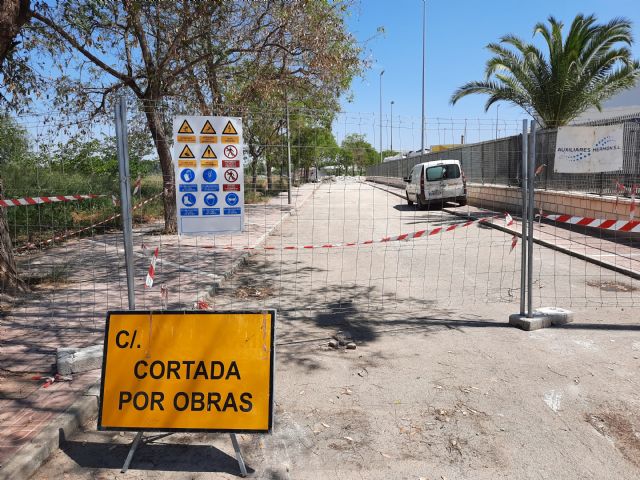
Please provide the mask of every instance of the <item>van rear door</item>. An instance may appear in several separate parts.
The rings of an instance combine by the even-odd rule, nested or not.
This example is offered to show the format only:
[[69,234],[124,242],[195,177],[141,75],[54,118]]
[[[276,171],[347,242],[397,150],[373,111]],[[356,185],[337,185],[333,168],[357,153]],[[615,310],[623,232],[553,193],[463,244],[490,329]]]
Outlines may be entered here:
[[426,168],[426,172],[428,197],[433,199],[448,198],[453,198],[462,195],[463,186],[460,169],[457,164],[444,164]]

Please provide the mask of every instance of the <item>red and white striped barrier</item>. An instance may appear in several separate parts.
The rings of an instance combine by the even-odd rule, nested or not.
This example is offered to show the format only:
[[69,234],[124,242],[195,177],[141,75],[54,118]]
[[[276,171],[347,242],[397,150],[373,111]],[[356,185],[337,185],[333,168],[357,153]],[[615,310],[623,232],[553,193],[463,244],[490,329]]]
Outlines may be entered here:
[[0,206],[4,207],[21,206],[56,203],[57,202],[77,201],[102,197],[105,195],[91,194],[80,194],[78,195],[66,195],[34,197],[26,197],[14,199],[0,199]]
[[566,223],[581,226],[604,229],[612,231],[633,232],[640,232],[640,221],[627,220],[599,219],[566,215],[560,215],[544,214],[540,217],[560,223]]
[[346,247],[403,241],[408,241],[435,235],[455,230],[459,228],[464,228],[479,223],[488,222],[493,219],[504,218],[507,226],[513,225],[513,218],[508,214],[472,220],[466,222],[454,224],[446,227],[437,227],[430,230],[421,230],[410,233],[406,233],[395,236],[389,236],[374,240],[368,240],[359,242],[337,243],[330,243],[315,245],[306,245],[298,246],[294,245],[286,246],[270,246],[266,245],[258,247],[245,247],[225,246],[207,245],[200,247],[207,249],[234,250],[247,250],[251,251],[260,250],[300,250],[323,249]]
[[152,256],[151,259],[149,268],[145,283],[145,288],[151,288],[153,285],[155,274],[155,269],[157,261],[159,251],[159,247],[156,247]]
[[[54,242],[60,241],[90,230],[96,227],[107,223],[117,218],[121,217],[121,213],[118,213],[90,226],[55,236],[47,240],[34,244],[30,244],[14,249],[17,253],[46,246]],[[134,206],[131,211],[134,211],[140,208],[161,196],[164,193],[160,193]]]

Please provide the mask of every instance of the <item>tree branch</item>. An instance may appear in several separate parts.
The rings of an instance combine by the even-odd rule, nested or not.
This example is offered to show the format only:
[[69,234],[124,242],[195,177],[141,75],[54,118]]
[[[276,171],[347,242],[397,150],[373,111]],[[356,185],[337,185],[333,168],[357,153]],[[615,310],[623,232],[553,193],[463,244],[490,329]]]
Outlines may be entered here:
[[32,15],[33,18],[41,22],[53,30],[57,34],[69,43],[74,48],[93,63],[134,90],[137,94],[142,93],[132,77],[118,71],[101,60],[81,45],[76,39],[50,19],[42,15],[38,12],[34,11]]

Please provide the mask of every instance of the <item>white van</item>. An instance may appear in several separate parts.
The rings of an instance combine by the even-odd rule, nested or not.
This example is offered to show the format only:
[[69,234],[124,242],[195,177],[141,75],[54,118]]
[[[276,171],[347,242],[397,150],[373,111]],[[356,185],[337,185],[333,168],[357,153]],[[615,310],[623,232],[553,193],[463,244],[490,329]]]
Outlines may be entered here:
[[465,206],[467,202],[466,182],[458,160],[439,160],[418,164],[414,166],[409,176],[404,179],[407,183],[405,191],[408,204],[412,205],[416,202],[419,207],[426,207],[430,205],[436,205],[440,206],[449,201],[457,203],[461,206]]

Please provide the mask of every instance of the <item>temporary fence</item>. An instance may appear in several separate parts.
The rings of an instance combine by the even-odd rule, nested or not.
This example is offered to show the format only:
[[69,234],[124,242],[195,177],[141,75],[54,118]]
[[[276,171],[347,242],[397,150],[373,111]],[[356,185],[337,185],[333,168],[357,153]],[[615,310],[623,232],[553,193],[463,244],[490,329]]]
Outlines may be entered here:
[[[623,168],[619,171],[585,174],[559,173],[555,171],[555,157],[557,129],[538,130],[536,137],[536,189],[582,192],[598,195],[615,195],[630,196],[632,186],[640,184],[640,112],[633,116],[581,123],[580,125],[622,125],[624,130]],[[407,158],[381,163],[367,168],[367,176],[394,177],[402,178],[408,176],[414,165],[423,162],[446,159],[460,160],[468,181],[475,183],[520,186],[522,177],[521,168],[522,135],[513,135],[508,137],[455,146],[443,151],[413,155]]]
[[[4,208],[18,271],[30,292],[13,294],[20,299],[6,309],[15,324],[40,324],[52,335],[64,335],[70,325],[81,329],[94,339],[99,337],[106,311],[130,307],[125,259],[129,254],[137,309],[208,309],[277,308],[283,322],[300,322],[300,332],[346,323],[365,333],[390,317],[400,325],[416,325],[419,318],[488,312],[505,318],[519,309],[522,265],[521,260],[522,138],[520,121],[500,121],[498,135],[511,135],[496,141],[496,124],[487,120],[428,119],[426,130],[430,145],[448,145],[446,151],[381,163],[379,150],[379,119],[367,114],[317,112],[290,108],[288,131],[286,109],[263,111],[241,107],[186,112],[168,101],[151,106],[129,103],[126,122],[130,165],[128,184],[133,210],[132,251],[126,254],[123,241],[117,142],[112,114],[99,122],[87,122],[63,132],[35,113],[12,120],[25,131],[25,152],[0,166],[6,199],[32,198],[34,202]],[[636,126],[625,124],[625,173],[604,177],[613,186],[599,189],[602,175],[564,177],[553,172],[554,132],[539,131],[535,141],[535,214],[532,274],[532,307],[637,306],[640,301],[638,282],[636,224],[607,230],[615,207],[618,213],[631,210],[632,183],[638,184]],[[145,123],[150,108],[168,133],[176,115],[215,113],[244,119],[245,227],[242,233],[192,236],[165,233],[163,196],[174,202]],[[468,205],[433,205],[424,210],[406,202],[403,178],[418,161],[436,159],[460,159],[466,177]],[[399,118],[385,118],[383,145],[407,151],[420,144],[420,122]],[[593,192],[600,202],[591,214],[558,212],[551,206],[566,201],[585,202]],[[35,199],[85,196],[82,201],[50,202]],[[574,217],[598,219],[602,228],[594,229]],[[171,148],[172,138],[161,137],[160,144]],[[288,176],[289,155],[293,169]]]

